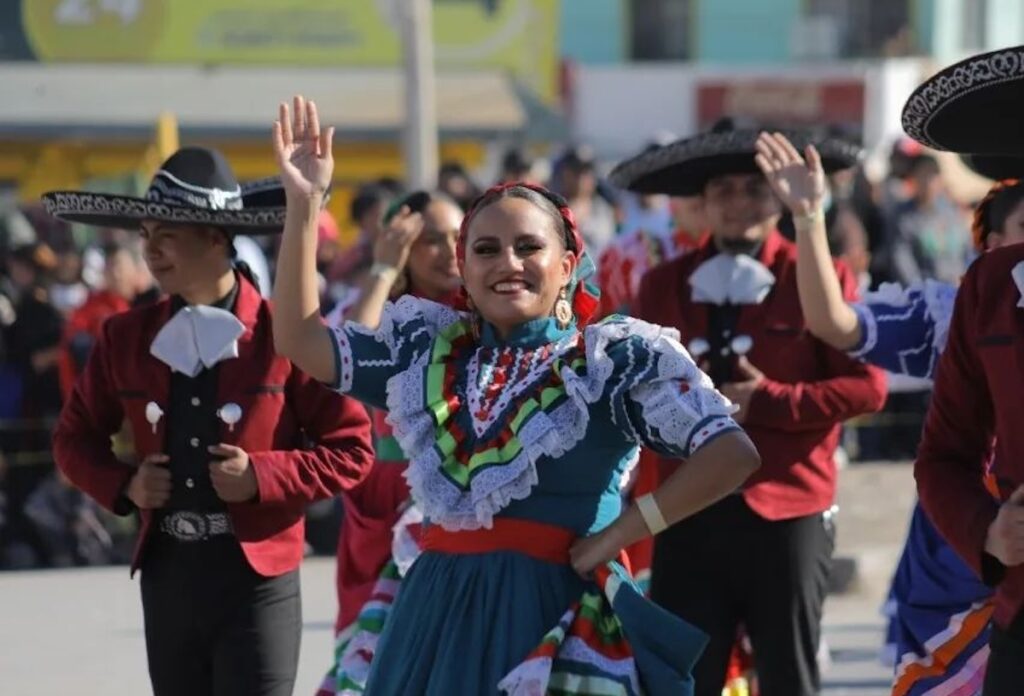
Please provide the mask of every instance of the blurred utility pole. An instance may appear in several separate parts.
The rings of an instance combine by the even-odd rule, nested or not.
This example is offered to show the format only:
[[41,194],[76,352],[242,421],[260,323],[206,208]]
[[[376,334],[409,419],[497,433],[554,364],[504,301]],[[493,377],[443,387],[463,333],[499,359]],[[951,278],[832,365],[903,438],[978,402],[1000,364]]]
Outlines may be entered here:
[[400,0],[404,74],[406,126],[404,136],[404,154],[407,184],[413,188],[433,189],[437,184],[438,166],[438,135],[435,98],[435,80],[431,0]]

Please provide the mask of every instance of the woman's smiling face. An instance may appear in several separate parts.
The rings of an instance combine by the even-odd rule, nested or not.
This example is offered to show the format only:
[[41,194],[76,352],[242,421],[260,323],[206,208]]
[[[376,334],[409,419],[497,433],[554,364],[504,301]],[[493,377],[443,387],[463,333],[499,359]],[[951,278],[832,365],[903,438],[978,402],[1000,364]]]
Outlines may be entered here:
[[576,257],[566,247],[560,216],[557,221],[552,213],[527,198],[505,196],[474,212],[467,233],[463,278],[466,290],[476,309],[503,337],[520,324],[551,315],[560,292],[570,281],[576,265]]

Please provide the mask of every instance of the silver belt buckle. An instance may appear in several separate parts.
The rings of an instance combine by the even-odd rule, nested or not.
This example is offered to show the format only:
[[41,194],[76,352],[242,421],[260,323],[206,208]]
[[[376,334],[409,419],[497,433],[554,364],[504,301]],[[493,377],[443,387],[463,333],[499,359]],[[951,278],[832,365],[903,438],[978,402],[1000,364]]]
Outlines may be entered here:
[[825,510],[822,514],[823,523],[827,531],[832,532],[835,528],[835,524],[837,516],[839,512],[839,505],[833,504],[829,509]]
[[226,513],[203,514],[189,511],[176,511],[162,518],[160,525],[161,531],[180,541],[188,542],[205,540],[211,536],[228,533],[231,531],[230,519]]

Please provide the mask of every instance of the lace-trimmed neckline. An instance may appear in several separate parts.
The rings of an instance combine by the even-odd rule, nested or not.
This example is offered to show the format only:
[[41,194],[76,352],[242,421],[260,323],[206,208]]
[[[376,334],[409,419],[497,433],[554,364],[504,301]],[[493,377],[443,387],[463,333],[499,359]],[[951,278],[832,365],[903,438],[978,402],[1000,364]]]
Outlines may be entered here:
[[502,339],[492,324],[484,322],[481,333],[480,344],[486,347],[504,347],[533,348],[556,342],[577,332],[575,323],[564,329],[559,328],[554,317],[544,317],[523,323],[513,329],[509,335]]

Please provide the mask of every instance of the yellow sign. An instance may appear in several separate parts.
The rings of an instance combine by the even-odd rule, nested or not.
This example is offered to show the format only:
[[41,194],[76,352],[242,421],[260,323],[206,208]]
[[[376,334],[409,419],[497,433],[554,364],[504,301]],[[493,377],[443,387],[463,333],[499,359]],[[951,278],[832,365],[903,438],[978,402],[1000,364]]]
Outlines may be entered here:
[[[24,31],[35,56],[42,61],[112,61],[165,63],[372,66],[398,66],[401,53],[399,14],[406,0],[22,0]],[[508,70],[540,96],[553,99],[556,89],[558,54],[558,0],[434,0],[435,59],[440,68],[487,69]]]

